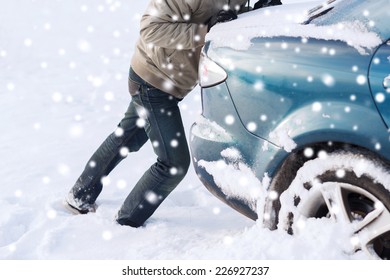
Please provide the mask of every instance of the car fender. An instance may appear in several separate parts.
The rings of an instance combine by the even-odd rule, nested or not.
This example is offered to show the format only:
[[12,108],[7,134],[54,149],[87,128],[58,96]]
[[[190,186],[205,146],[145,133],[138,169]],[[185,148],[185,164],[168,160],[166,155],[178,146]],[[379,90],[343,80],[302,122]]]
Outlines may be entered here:
[[[340,142],[359,146],[389,158],[390,154],[389,137],[389,133],[375,107],[341,103],[333,103],[329,104],[317,104],[305,106],[292,113],[270,133],[270,140],[288,152],[306,147],[319,142]],[[313,105],[317,107],[313,111]],[[285,143],[290,141],[292,143]]]

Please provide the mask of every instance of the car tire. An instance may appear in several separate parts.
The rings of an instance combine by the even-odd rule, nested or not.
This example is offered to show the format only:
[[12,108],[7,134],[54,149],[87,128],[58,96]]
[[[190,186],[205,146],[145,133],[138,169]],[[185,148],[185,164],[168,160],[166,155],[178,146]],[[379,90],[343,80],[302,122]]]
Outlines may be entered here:
[[[291,234],[299,234],[300,224],[310,218],[321,218],[331,220],[336,223],[343,223],[352,234],[351,239],[352,248],[347,252],[352,253],[363,250],[370,258],[390,259],[390,178],[389,165],[367,152],[348,151],[327,153],[323,151],[321,155],[311,159],[299,159],[296,154],[290,162],[290,173],[285,171],[289,169],[288,163],[283,166],[283,177],[279,174],[274,178],[278,179],[271,184],[266,202],[263,217],[264,224],[271,229],[282,228]],[[282,187],[280,181],[285,183],[291,180],[287,187]],[[297,162],[304,162],[304,164],[297,168]]]

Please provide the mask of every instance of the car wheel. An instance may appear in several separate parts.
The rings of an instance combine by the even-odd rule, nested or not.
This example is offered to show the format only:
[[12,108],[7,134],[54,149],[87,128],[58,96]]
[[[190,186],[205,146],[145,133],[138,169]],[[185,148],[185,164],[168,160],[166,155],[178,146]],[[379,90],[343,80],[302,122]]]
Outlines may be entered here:
[[352,253],[359,251],[363,251],[373,258],[390,259],[390,175],[388,165],[367,154],[354,152],[328,153],[323,152],[321,156],[306,161],[298,170],[288,188],[282,188],[276,184],[271,185],[267,200],[263,219],[266,225],[272,229],[283,228],[291,234],[299,234],[300,224],[310,218],[318,218],[327,219],[346,227],[351,234],[351,244],[348,244]]

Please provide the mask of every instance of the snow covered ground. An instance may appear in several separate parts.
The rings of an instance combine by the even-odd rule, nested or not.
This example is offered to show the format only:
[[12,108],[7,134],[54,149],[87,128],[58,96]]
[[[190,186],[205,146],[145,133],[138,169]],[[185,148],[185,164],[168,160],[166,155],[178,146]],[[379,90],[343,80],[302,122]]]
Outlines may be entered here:
[[[0,259],[139,259],[348,259],[365,258],[359,254],[352,256],[343,253],[344,235],[342,230],[335,225],[324,226],[315,221],[308,223],[306,232],[294,237],[281,231],[270,232],[221,203],[203,187],[191,168],[186,178],[161,206],[145,227],[137,229],[119,226],[114,220],[115,214],[132,187],[147,167],[154,162],[154,155],[149,144],[138,153],[132,154],[105,180],[105,187],[97,202],[99,206],[97,213],[79,216],[69,214],[62,206],[62,200],[79,175],[89,157],[105,137],[114,130],[128,105],[127,78],[129,63],[138,33],[139,19],[148,1],[130,0],[0,0],[2,8],[0,12],[0,171]],[[200,112],[200,89],[196,89],[180,104],[187,132]],[[285,4],[300,1],[284,0]]]

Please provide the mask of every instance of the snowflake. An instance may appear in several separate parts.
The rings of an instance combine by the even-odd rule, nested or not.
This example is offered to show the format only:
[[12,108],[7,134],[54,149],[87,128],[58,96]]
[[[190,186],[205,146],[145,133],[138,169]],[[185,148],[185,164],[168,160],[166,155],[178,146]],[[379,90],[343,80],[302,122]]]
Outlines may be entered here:
[[247,129],[251,132],[252,132],[256,131],[257,127],[257,124],[254,122],[249,122],[247,125]]
[[173,141],[172,139],[170,143],[171,147],[175,148],[178,147],[179,143],[176,139],[173,139]]
[[46,176],[45,175],[42,179],[43,184],[49,184],[51,180],[50,177]]
[[319,102],[314,102],[312,106],[312,111],[317,112],[321,111],[322,109],[322,104]]
[[227,125],[231,125],[234,124],[235,120],[234,116],[230,115],[227,115],[225,118],[225,122]]
[[146,120],[143,118],[138,118],[136,122],[137,127],[141,128],[145,127],[146,123]]
[[71,137],[76,138],[82,136],[82,135],[84,131],[83,126],[80,124],[75,124],[71,126],[69,130],[69,133]]
[[178,173],[178,169],[174,167],[170,168],[170,174],[173,175],[177,175]]
[[33,42],[32,39],[28,38],[27,37],[24,41],[24,45],[27,47],[30,47],[31,46]]
[[121,179],[117,181],[117,188],[120,189],[125,189],[127,186],[127,182],[125,180]]
[[55,219],[57,216],[57,212],[53,209],[49,209],[51,210],[48,210],[46,214],[47,218],[51,219]]
[[311,158],[314,154],[314,150],[312,148],[308,147],[309,148],[305,148],[304,151],[304,156],[308,158]]
[[101,181],[101,182],[104,186],[108,186],[111,182],[110,178],[108,177],[110,176],[103,176],[100,181]]
[[80,8],[81,11],[83,12],[87,12],[88,10],[88,6],[86,5],[82,5]]
[[85,52],[85,53],[90,51],[91,50],[91,46],[89,42],[86,40],[80,40],[78,43],[78,47],[81,52]]
[[385,101],[386,97],[383,93],[377,93],[375,96],[375,100],[379,103],[383,103]]
[[13,91],[15,89],[15,85],[13,83],[9,83],[7,84],[7,88],[9,91]]
[[58,165],[57,169],[58,173],[64,176],[69,175],[70,171],[70,167],[67,165],[63,163],[62,163]]
[[104,96],[105,100],[108,101],[113,101],[114,99],[114,93],[110,91],[109,91],[105,93]]
[[367,79],[366,78],[364,75],[360,75],[356,78],[356,82],[360,85],[364,85],[365,84]]
[[333,87],[335,85],[335,81],[334,77],[329,74],[324,74],[322,77],[322,81],[325,85],[329,87]]
[[146,193],[145,198],[150,204],[157,204],[159,199],[159,198],[156,193],[155,193],[151,191],[150,191]]
[[130,151],[129,150],[127,147],[122,147],[120,150],[120,155],[123,157],[127,157]]
[[110,231],[106,230],[102,232],[102,238],[107,241],[111,240],[113,236],[113,235]]
[[264,83],[261,81],[257,81],[254,85],[254,89],[257,91],[263,91],[264,89]]

